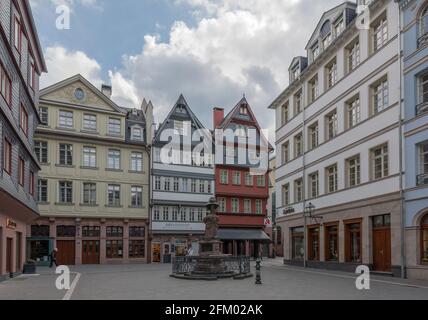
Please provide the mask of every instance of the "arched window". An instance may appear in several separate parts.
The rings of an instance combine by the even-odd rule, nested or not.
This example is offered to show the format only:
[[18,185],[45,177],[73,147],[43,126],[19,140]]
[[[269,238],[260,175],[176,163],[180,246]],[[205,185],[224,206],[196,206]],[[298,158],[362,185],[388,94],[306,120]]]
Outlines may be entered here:
[[421,256],[422,263],[427,264],[428,264],[428,214],[422,219],[421,226],[421,244],[422,258]]
[[421,32],[420,36],[424,36],[424,35],[428,34],[428,6],[426,6],[426,7],[423,11],[420,20]]

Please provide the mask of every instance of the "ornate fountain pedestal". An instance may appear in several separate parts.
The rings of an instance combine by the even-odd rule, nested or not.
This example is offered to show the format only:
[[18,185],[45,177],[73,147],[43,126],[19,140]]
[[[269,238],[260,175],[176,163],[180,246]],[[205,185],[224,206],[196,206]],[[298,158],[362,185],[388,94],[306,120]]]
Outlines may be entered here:
[[[221,253],[222,242],[217,239],[218,224],[219,220],[216,214],[216,210],[218,206],[214,198],[212,198],[207,206],[209,214],[205,217],[204,222],[206,227],[204,240],[199,241],[199,249],[200,255],[196,257],[181,257],[173,262],[173,272],[172,277],[191,280],[216,280],[220,278],[244,278],[252,275],[250,273],[249,261],[243,260],[243,258],[233,257]],[[233,268],[227,266],[227,262],[230,265],[235,264]]]

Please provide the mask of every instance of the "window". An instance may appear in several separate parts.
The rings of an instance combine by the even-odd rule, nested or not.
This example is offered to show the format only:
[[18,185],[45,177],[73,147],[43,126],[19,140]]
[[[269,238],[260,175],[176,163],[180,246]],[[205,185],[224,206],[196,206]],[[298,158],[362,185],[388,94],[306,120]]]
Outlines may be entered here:
[[326,261],[338,261],[339,255],[338,250],[338,228],[337,224],[332,226],[327,226],[325,229],[325,234],[326,248],[325,257]]
[[136,207],[142,207],[143,205],[143,191],[142,187],[137,186],[133,186],[132,188],[131,186],[131,206]]
[[64,204],[71,204],[73,200],[73,183],[70,181],[60,181],[59,184],[59,203]]
[[198,221],[201,222],[202,222],[204,218],[203,209],[204,208],[198,208]]
[[294,116],[298,115],[301,111],[302,112],[303,107],[302,94],[302,90],[299,91],[299,92],[294,95]]
[[98,226],[83,226],[82,229],[82,236],[87,238],[88,237],[97,238],[95,237],[100,237],[100,227]]
[[29,194],[32,196],[34,196],[35,188],[35,179],[34,172],[32,171],[30,171],[29,176]]
[[289,141],[288,141],[283,144],[282,144],[281,148],[282,152],[282,163],[283,165],[289,162],[290,158],[289,145]]
[[232,213],[238,213],[240,212],[239,203],[239,199],[233,198],[232,201]]
[[336,22],[335,29],[335,34],[337,38],[342,32],[343,32],[345,28],[344,21],[342,18],[337,24]]
[[233,184],[236,185],[240,185],[241,183],[241,173],[238,171],[234,171],[233,174]]
[[40,163],[45,164],[48,162],[48,146],[47,142],[43,141],[35,141],[34,144],[35,145],[34,148],[35,154],[37,158]]
[[116,170],[120,170],[121,164],[121,154],[120,150],[116,150],[110,149],[108,152],[108,169]]
[[228,171],[226,170],[221,170],[220,175],[220,183],[226,185],[228,184]]
[[96,148],[92,147],[83,147],[83,166],[86,167],[95,168],[96,166]]
[[332,36],[330,32],[323,40],[323,49],[326,50],[331,43],[332,41]]
[[56,236],[59,237],[75,237],[76,235],[76,227],[71,225],[71,226],[62,225],[58,225],[56,228]]
[[26,136],[28,136],[28,114],[23,105],[21,105],[20,110],[20,127],[22,131],[23,131]]
[[118,185],[108,185],[108,205],[111,206],[116,206],[116,207],[120,206],[120,186]]
[[3,168],[10,176],[12,172],[12,144],[6,139],[4,139],[3,158]]
[[34,237],[49,237],[50,235],[50,226],[48,225],[32,225],[31,228],[31,236]]
[[205,193],[205,181],[203,180],[199,180],[199,193]]
[[96,205],[96,184],[94,183],[83,183],[83,204],[86,205]]
[[123,241],[121,240],[106,240],[106,258],[122,258],[123,256]]
[[425,142],[418,147],[419,151],[419,174],[417,178],[417,185],[428,185],[428,142]]
[[309,176],[309,192],[310,198],[314,198],[318,197],[319,193],[319,176],[318,172],[317,172],[310,175]]
[[389,174],[389,162],[388,149],[388,145],[384,145],[375,148],[371,150],[372,162],[372,177],[374,180],[383,178],[388,176]]
[[41,125],[43,125],[47,126],[48,124],[49,119],[48,114],[48,108],[46,107],[41,107],[39,108],[39,112],[41,123]]
[[29,82],[30,88],[34,90],[36,85],[36,73],[34,59],[31,55],[29,61],[30,59],[29,65],[30,63],[29,76]]
[[417,114],[420,114],[428,111],[428,73],[425,73],[425,74],[419,77],[418,79],[418,83],[419,89],[418,87],[419,94],[417,110]]
[[266,176],[264,175],[258,175],[256,176],[257,182],[257,186],[260,187],[265,187],[266,185]]
[[294,157],[297,158],[303,155],[303,137],[301,132],[294,137]]
[[338,119],[337,110],[334,110],[334,111],[327,115],[326,118],[326,140],[329,140],[337,136],[338,132]]
[[391,222],[390,219],[390,214],[385,214],[387,215],[383,215],[373,216],[372,219],[373,224],[373,228],[379,228],[390,227]]
[[346,262],[360,263],[362,255],[361,252],[361,223],[353,223],[345,225],[345,252]]
[[356,156],[346,161],[347,167],[347,186],[349,187],[353,187],[359,185],[360,183],[361,177],[360,179],[361,174],[360,161],[360,156]]
[[5,100],[8,106],[11,106],[11,98],[12,84],[11,80],[4,67],[0,62],[0,91],[1,95]]
[[301,227],[297,228],[293,228],[291,229],[292,241],[292,259],[295,260],[303,260],[304,258],[304,229]]
[[315,261],[319,261],[320,259],[320,240],[319,229],[318,227],[316,228],[309,228],[308,231],[308,260]]
[[320,49],[318,44],[313,47],[312,48],[312,55],[314,61],[317,57],[318,57],[320,53]]
[[131,155],[131,171],[140,172],[144,171],[143,170],[143,157],[142,153],[136,152],[132,152]]
[[185,128],[184,123],[183,121],[174,120],[174,130],[181,136],[183,136],[185,132]]
[[37,202],[40,203],[47,203],[48,201],[48,182],[47,180],[39,179],[37,185]]
[[303,200],[303,180],[301,179],[297,179],[299,180],[295,180],[294,185],[294,202],[297,203],[302,202]]
[[350,72],[354,70],[360,63],[360,48],[359,41],[360,40],[356,39],[346,48],[347,58],[347,71]]
[[191,191],[192,193],[196,193],[196,179],[191,179]]
[[141,141],[142,139],[142,129],[138,127],[133,127],[135,128],[132,128],[131,134],[131,138],[132,140]]
[[318,75],[317,75],[311,79],[308,83],[309,87],[309,103],[311,103],[317,99],[319,95],[319,86]]
[[129,240],[129,257],[132,258],[144,258],[145,256],[145,241],[143,240]]
[[373,47],[374,51],[378,51],[381,47],[385,45],[388,39],[388,25],[387,23],[386,12],[378,21],[374,23],[372,27],[373,33]]
[[25,172],[25,164],[24,160],[20,157],[19,156],[18,167],[18,181],[21,186],[24,186]]
[[161,162],[161,149],[159,148],[154,148],[154,162],[158,163]]
[[253,175],[251,173],[247,172],[245,174],[245,185],[248,186],[253,186],[253,180],[254,182]]
[[249,199],[244,199],[244,213],[248,214],[251,213],[252,209],[251,208],[251,200]]
[[194,208],[190,208],[190,216],[189,220],[190,222],[194,222],[195,220],[195,213],[196,209]]
[[163,211],[162,214],[163,212],[162,220],[165,221],[169,221],[169,207],[165,207],[167,206],[163,207]]
[[173,207],[172,210],[172,221],[178,221],[178,209],[177,207]]
[[175,192],[179,192],[179,178],[175,177],[173,179],[173,191]]
[[376,84],[372,86],[372,92],[373,114],[376,114],[382,111],[387,108],[389,103],[388,94],[388,83],[387,79],[383,79]]
[[161,177],[159,176],[155,176],[155,184],[154,189],[158,191],[161,190]]
[[218,200],[219,206],[218,211],[222,213],[225,213],[226,211],[226,199],[224,198],[219,198]]
[[157,206],[154,207],[153,216],[153,220],[155,221],[159,221],[160,219],[160,214],[159,207]]
[[284,125],[288,122],[289,118],[289,103],[288,101],[282,105],[281,110],[281,125]]
[[290,203],[290,191],[289,184],[287,184],[282,186],[282,206],[288,206]]
[[84,114],[83,119],[83,126],[84,130],[92,131],[96,131],[97,129],[97,117],[94,115],[88,114]]
[[334,166],[331,166],[326,169],[327,183],[327,192],[330,193],[334,192],[338,190],[338,176],[337,165],[332,165]]
[[124,237],[123,236],[123,227],[121,226],[107,226],[106,229],[106,233],[107,237],[118,238]]
[[248,110],[246,106],[241,106],[240,109],[240,114],[243,115],[248,115]]
[[18,16],[15,16],[14,21],[14,45],[20,54],[21,53],[22,43],[22,33],[20,20]]
[[108,129],[108,133],[111,135],[120,136],[121,134],[121,120],[119,119],[113,118],[109,118]]
[[360,121],[361,119],[360,101],[359,96],[354,98],[347,102],[347,120],[348,129],[355,127]]
[[73,112],[61,110],[59,112],[59,127],[64,128],[73,128]]
[[424,218],[422,219],[421,232],[421,252],[422,250],[421,259],[423,261],[420,261],[424,264],[428,263],[428,215]]
[[336,57],[334,60],[329,63],[326,67],[326,75],[327,89],[329,89],[335,85],[337,81],[337,66]]
[[183,207],[181,207],[180,212],[180,218],[182,222],[183,220],[183,222],[187,220],[187,208]]
[[300,74],[300,70],[299,65],[296,65],[292,70],[291,72],[292,80],[293,81],[299,78]]
[[262,200],[258,199],[256,199],[256,214],[261,215],[263,214],[263,204]]
[[310,149],[314,149],[318,146],[319,142],[319,129],[318,122],[315,123],[309,127],[308,131],[309,131],[308,137],[309,141],[309,145]]
[[60,144],[60,165],[66,165],[71,166],[73,163],[73,156],[72,158],[73,152],[73,146],[68,144]]
[[209,179],[207,182],[207,194],[212,194],[212,183]]

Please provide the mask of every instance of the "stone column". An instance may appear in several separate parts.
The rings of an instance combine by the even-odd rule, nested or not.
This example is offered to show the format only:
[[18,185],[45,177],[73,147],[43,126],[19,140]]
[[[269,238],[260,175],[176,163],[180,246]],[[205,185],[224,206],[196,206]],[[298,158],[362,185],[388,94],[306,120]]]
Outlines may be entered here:
[[104,219],[101,220],[100,231],[100,264],[105,264],[106,262],[106,220]]
[[123,256],[122,260],[125,262],[128,262],[129,260],[129,220],[124,220],[123,231]]
[[325,261],[325,240],[326,242],[325,235],[325,230],[324,226],[320,225],[319,230],[319,255],[320,261]]
[[83,244],[82,243],[82,230],[81,223],[80,219],[76,219],[76,227],[75,246],[75,261],[76,265],[81,265],[82,263],[82,248]]
[[338,237],[339,255],[339,261],[340,263],[344,263],[346,259],[345,256],[345,226],[342,220],[339,223]]
[[370,264],[373,262],[372,253],[372,240],[371,242],[372,236],[371,219],[367,217],[368,218],[364,218],[361,224],[361,228],[362,246],[361,251],[362,249],[362,260],[363,264]]

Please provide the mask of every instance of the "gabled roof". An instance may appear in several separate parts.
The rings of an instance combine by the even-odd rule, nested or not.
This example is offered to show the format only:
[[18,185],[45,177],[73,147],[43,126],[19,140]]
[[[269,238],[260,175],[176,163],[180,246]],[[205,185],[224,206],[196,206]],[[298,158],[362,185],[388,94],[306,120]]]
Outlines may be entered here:
[[183,95],[181,93],[177,101],[159,128],[156,132],[154,139],[154,141],[158,140],[162,131],[163,131],[166,125],[175,113],[177,107],[181,105],[185,106],[192,124],[193,123],[196,125],[197,129],[206,129],[199,120],[193,112],[189,106],[186,100]]
[[43,99],[43,96],[47,95],[53,92],[72,84],[79,81],[83,83],[87,87],[98,97],[109,106],[118,112],[122,113],[126,113],[125,109],[120,107],[91,83],[85,78],[80,74],[76,75],[59,82],[45,88],[40,91],[40,99]]
[[[297,56],[292,59],[292,62],[291,62],[288,70],[291,71],[298,61],[299,63],[300,64],[304,64],[305,60],[307,60],[307,58],[302,56]],[[302,67],[304,67],[303,65]]]
[[245,96],[236,104],[236,105],[226,116],[218,127],[213,129],[225,129],[229,126],[233,119],[235,119],[237,115],[238,115],[240,111],[240,106],[245,105],[248,111],[249,115],[251,119],[254,123],[260,135],[267,143],[270,150],[273,150],[273,148],[266,137],[264,136],[260,126],[247,100]]

